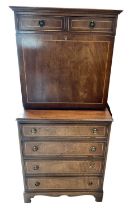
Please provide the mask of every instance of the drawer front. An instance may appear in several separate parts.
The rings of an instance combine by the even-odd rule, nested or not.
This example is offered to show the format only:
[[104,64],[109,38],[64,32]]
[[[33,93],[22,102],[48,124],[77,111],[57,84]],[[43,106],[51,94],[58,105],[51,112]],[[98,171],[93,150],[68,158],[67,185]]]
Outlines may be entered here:
[[19,19],[18,29],[20,30],[37,31],[35,30],[40,31],[60,31],[64,29],[64,18],[62,17],[53,17],[37,16],[20,16]]
[[55,189],[59,190],[74,189],[86,189],[91,190],[100,188],[100,178],[88,177],[54,177],[47,177],[43,178],[29,178],[25,181],[27,181],[27,188],[32,190],[36,190]]
[[109,18],[97,18],[93,17],[89,18],[90,17],[72,17],[74,18],[70,18],[69,23],[71,32],[72,31],[80,31],[97,32],[105,32],[112,33],[113,31],[113,23],[114,25],[113,19]]
[[29,136],[29,137],[36,136],[40,136],[38,137],[45,136],[67,136],[65,137],[74,136],[82,136],[99,137],[105,137],[107,134],[107,128],[104,126],[99,126],[95,125],[91,126],[87,125],[51,125],[23,125],[22,128],[22,135],[26,137]]
[[88,160],[77,160],[79,161],[73,160],[40,160],[36,161],[29,160],[25,161],[25,172],[28,174],[41,174],[39,173],[46,174],[50,173],[55,174],[78,174],[82,173],[86,174],[93,173],[102,173],[102,170],[103,162],[99,160],[90,161]]
[[88,156],[90,155],[103,156],[105,151],[105,143],[90,143],[82,142],[84,143],[74,142],[54,142],[47,141],[43,142],[28,142],[24,143],[24,146],[23,151],[24,155],[37,156],[45,156],[50,155],[55,156],[59,155],[64,156]]

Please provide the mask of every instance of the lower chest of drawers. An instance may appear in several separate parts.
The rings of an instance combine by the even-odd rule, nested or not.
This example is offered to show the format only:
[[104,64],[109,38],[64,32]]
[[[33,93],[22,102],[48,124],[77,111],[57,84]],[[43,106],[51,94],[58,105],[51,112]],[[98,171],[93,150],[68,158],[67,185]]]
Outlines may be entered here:
[[38,195],[50,195],[54,196],[61,195],[78,195],[87,194],[94,195],[97,201],[102,201],[103,190],[102,190],[104,175],[107,151],[111,122],[83,122],[79,123],[75,122],[70,122],[64,123],[64,121],[59,121],[58,123],[53,121],[42,120],[38,121],[34,120],[29,121],[18,119],[18,125],[20,140],[20,148],[21,152],[23,173],[24,181],[24,198],[25,202],[30,202],[31,197]]

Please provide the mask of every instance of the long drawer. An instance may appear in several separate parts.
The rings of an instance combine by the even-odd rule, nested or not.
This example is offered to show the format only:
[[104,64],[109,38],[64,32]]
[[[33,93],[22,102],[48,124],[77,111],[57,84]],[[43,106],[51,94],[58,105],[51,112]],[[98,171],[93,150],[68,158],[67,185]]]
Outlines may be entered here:
[[59,125],[55,124],[51,125],[45,124],[47,125],[37,125],[32,124],[28,125],[23,125],[22,128],[22,135],[25,137],[29,137],[40,136],[38,137],[45,136],[82,136],[99,137],[103,137],[107,136],[107,128],[106,126],[92,125]]
[[25,161],[25,170],[26,174],[46,174],[50,173],[55,174],[75,174],[73,173],[78,174],[85,173],[83,174],[96,173],[102,173],[103,166],[103,162],[99,160],[29,160]]
[[103,156],[105,151],[105,143],[100,143],[94,142],[90,143],[86,142],[81,142],[75,141],[77,142],[67,141],[56,141],[58,142],[52,141],[45,141],[41,142],[37,141],[35,142],[25,142],[23,145],[23,154],[27,156],[27,155],[32,156],[45,156],[50,155],[54,156],[58,155],[65,156],[88,156],[92,155],[97,156]]
[[65,190],[70,189],[68,190],[75,189],[85,189],[92,190],[97,189],[101,187],[101,182],[100,178],[94,177],[46,177],[44,178],[28,178],[26,181],[27,189],[30,190],[46,190],[50,189],[59,190]]

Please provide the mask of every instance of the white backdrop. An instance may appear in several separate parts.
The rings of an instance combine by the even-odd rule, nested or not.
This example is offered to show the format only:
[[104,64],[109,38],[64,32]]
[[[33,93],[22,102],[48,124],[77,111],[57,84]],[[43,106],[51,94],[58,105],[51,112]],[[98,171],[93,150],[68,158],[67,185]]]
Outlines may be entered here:
[[[0,2],[0,86],[0,119],[0,164],[0,208],[3,209],[15,208],[21,210],[27,209],[32,210],[38,209],[40,210],[45,209],[49,210],[53,209],[57,210],[67,209],[90,210],[103,209],[110,210],[119,208],[120,209],[132,209],[133,207],[132,199],[133,175],[132,157],[133,151],[133,128],[132,124],[133,112],[133,62],[133,27],[132,20],[133,22],[132,1],[130,0],[65,0],[55,0],[44,1],[39,0],[35,1],[31,0],[27,1],[26,0],[20,1],[15,0],[9,1],[4,0]],[[21,169],[19,147],[16,121],[15,120],[19,113],[23,110],[22,106],[17,58],[15,38],[14,20],[13,13],[8,7],[10,5],[58,7],[71,7],[113,9],[122,9],[125,11],[119,15],[117,33],[115,43],[111,77],[109,95],[108,99],[113,115],[114,121],[112,127],[105,178],[104,187],[104,197],[102,203],[96,203],[92,196],[71,197],[63,196],[55,198],[51,197],[40,196],[33,199],[31,204],[24,204],[22,195],[23,191],[23,183]]]

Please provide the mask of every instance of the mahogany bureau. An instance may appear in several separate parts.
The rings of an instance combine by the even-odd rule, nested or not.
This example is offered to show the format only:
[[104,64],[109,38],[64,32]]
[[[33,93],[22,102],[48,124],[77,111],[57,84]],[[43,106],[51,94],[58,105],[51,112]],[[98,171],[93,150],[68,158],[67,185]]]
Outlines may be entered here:
[[67,195],[73,196],[86,194],[95,196],[96,201],[102,201],[103,193],[103,184],[109,137],[112,119],[111,115],[108,109],[104,111],[100,111],[58,110],[30,110],[24,111],[24,115],[17,119],[18,124],[22,162],[24,182],[24,202],[30,202],[32,197],[36,195],[48,195],[52,196]]
[[109,138],[112,118],[107,102],[112,60],[114,42],[115,38],[118,14],[120,14],[121,10],[72,9],[60,8],[13,7],[12,7],[10,8],[14,11],[16,32],[16,38],[22,97],[23,105],[25,110],[24,115],[17,119],[18,125],[24,182],[24,202],[30,202],[32,197],[36,195],[49,195],[53,196],[66,195],[70,196],[87,194],[95,196],[96,201],[102,201],[103,193],[103,185]]

